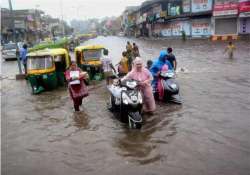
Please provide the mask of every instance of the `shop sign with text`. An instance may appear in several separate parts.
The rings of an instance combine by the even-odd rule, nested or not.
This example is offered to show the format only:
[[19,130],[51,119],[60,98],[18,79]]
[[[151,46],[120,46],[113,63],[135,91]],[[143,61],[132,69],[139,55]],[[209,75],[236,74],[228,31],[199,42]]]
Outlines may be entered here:
[[193,14],[194,13],[208,11],[212,10],[212,0],[192,0],[192,4],[191,5]]

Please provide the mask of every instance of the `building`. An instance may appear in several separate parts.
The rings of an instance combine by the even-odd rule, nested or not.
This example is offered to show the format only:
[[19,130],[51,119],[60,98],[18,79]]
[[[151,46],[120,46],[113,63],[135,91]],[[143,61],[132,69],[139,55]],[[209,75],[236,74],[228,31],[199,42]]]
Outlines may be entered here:
[[149,37],[167,37],[176,38],[183,36],[195,38],[207,38],[213,36],[233,36],[250,34],[250,0],[151,0],[143,2],[136,10],[129,11],[128,9],[123,15],[124,21],[128,21],[126,27],[126,31],[130,31],[127,34],[132,36],[137,35]]
[[127,27],[134,32],[136,28],[137,32],[139,27],[139,32],[134,33],[139,33],[140,36],[169,37],[181,37],[184,32],[186,36],[191,37],[209,37],[211,34],[211,21],[213,0],[150,0],[152,1],[147,1],[141,4],[141,6],[135,11],[126,13],[128,17],[132,15],[133,25]]
[[[45,13],[44,12],[40,10],[13,10],[14,23],[15,29],[15,33],[17,41],[24,41],[31,42],[39,39],[42,35],[42,24],[41,15]],[[1,19],[2,40],[6,42],[12,40],[13,40],[14,32],[12,29],[11,14],[9,9],[1,9]]]
[[212,24],[213,22],[213,35],[225,36],[226,35],[237,35],[238,33],[238,0],[229,0],[231,1],[225,0],[215,0],[214,4],[213,13]]
[[239,26],[238,33],[241,35],[250,35],[250,0],[240,0],[239,3]]
[[[45,38],[53,36],[62,35],[63,35],[63,31],[62,26],[63,25],[66,32],[64,33],[72,33],[71,30],[64,20],[63,22],[57,18],[53,18],[50,16],[45,14],[43,11],[35,9],[25,9],[23,10],[13,10],[13,14],[15,31],[16,40],[19,41],[24,41],[28,43],[36,43]],[[5,8],[1,8],[1,42],[6,43],[14,40],[14,33],[12,23],[10,10]]]
[[137,6],[127,6],[121,17],[121,27],[125,34],[125,35],[130,36],[135,36],[135,33],[136,29],[134,28],[136,25],[136,13],[138,12],[138,8],[140,7]]

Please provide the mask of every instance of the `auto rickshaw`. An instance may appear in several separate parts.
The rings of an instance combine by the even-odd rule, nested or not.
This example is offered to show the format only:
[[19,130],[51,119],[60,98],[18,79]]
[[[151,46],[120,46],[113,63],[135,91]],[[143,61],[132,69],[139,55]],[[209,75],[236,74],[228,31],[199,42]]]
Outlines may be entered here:
[[75,55],[76,61],[78,65],[83,71],[87,71],[89,76],[89,79],[92,80],[102,80],[104,76],[102,71],[100,58],[101,58],[103,54],[104,46],[100,45],[89,45],[87,46],[79,46],[75,48]]
[[27,54],[27,78],[32,88],[32,93],[34,94],[38,94],[42,92],[42,91],[55,89],[56,87],[65,85],[65,78],[64,73],[69,66],[70,64],[70,58],[68,53],[66,49],[60,48],[57,48],[53,49],[46,49],[32,52]]

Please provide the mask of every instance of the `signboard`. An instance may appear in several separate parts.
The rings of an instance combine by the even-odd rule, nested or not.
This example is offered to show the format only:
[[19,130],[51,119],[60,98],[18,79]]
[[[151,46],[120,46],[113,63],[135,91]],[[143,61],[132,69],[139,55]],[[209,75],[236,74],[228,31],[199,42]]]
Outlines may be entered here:
[[15,28],[24,29],[25,29],[25,22],[22,20],[15,20],[14,22]]
[[172,30],[170,25],[166,25],[164,29],[162,30],[161,31],[161,35],[164,37],[168,37],[172,36]]
[[214,5],[213,16],[220,16],[233,15],[237,15],[238,13],[238,3],[232,2],[224,2],[226,3],[216,4]]
[[193,13],[202,12],[208,11],[212,10],[212,0],[192,0],[192,4],[191,5],[192,11]]
[[250,0],[244,0],[246,1],[241,0],[240,2],[239,0],[239,12],[250,12]]
[[211,35],[211,29],[209,20],[205,21],[206,20],[195,20],[197,21],[193,21],[192,24],[191,28],[192,32],[192,36],[196,37],[203,36],[207,36]]
[[179,2],[174,2],[168,3],[168,15],[171,16],[176,16],[181,14],[181,2],[177,1]]
[[191,8],[191,0],[183,0],[182,3],[182,8],[184,13],[189,13]]
[[178,22],[171,23],[163,27],[165,28],[161,30],[162,37],[163,36],[180,36],[182,35],[182,31],[184,31],[188,37],[191,33],[190,28],[190,23],[187,21],[180,21]]

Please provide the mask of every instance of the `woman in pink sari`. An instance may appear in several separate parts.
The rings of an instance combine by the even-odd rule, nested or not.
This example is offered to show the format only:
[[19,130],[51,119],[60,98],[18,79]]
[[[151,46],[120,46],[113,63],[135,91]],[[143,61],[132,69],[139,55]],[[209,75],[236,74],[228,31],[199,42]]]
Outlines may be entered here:
[[133,63],[133,69],[121,80],[129,79],[133,79],[139,81],[139,88],[141,89],[143,96],[143,103],[144,101],[143,110],[144,112],[151,113],[155,110],[156,107],[154,98],[151,85],[151,80],[152,82],[153,78],[150,72],[143,66],[143,62],[141,58],[137,56]]
[[68,83],[69,92],[74,104],[74,107],[75,111],[79,111],[80,110],[79,108],[81,104],[82,106],[82,99],[87,96],[88,96],[88,91],[84,81],[87,77],[88,76],[86,72],[82,72],[82,71],[73,60],[70,67],[65,73],[65,76]]

